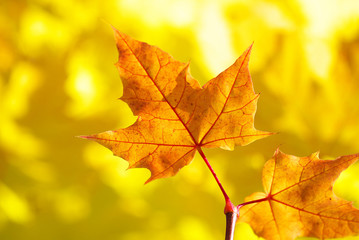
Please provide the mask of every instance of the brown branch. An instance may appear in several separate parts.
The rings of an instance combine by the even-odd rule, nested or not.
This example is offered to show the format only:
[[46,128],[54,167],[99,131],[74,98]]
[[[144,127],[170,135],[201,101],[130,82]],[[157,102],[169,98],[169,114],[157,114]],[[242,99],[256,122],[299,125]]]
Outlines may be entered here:
[[225,240],[233,240],[234,232],[236,221],[238,216],[236,212],[229,212],[227,213],[226,214],[226,231]]

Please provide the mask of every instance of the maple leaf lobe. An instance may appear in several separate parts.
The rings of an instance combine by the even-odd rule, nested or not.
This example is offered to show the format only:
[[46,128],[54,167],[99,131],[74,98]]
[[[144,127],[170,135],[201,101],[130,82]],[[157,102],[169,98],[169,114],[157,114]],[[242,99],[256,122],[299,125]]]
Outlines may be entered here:
[[209,117],[196,120],[201,122],[201,130],[198,137],[201,143],[207,147],[219,147],[233,151],[234,145],[246,145],[256,140],[270,134],[254,129],[254,114],[256,111],[257,100],[259,95],[254,93],[253,84],[249,72],[248,64],[252,45],[235,61],[234,64],[204,85],[204,92],[200,101],[203,105],[201,108],[203,112],[199,116],[205,115]]
[[269,239],[290,240],[300,236],[316,237],[320,239],[342,237],[357,234],[359,233],[359,210],[353,207],[351,202],[338,198],[333,192],[333,185],[335,181],[339,176],[341,172],[355,162],[359,156],[358,154],[345,156],[340,157],[334,160],[320,160],[317,152],[307,157],[297,157],[285,154],[277,150],[274,156],[265,165],[263,171],[263,182],[265,193],[255,193],[246,198],[246,202],[260,199],[264,200],[252,205],[247,205],[240,209],[241,216],[239,220],[250,224],[257,235]]
[[253,87],[248,68],[248,64],[251,47],[249,47],[233,65],[201,87],[198,82],[190,75],[188,63],[179,62],[167,53],[154,46],[135,40],[114,28],[114,32],[119,56],[116,66],[118,68],[123,85],[123,96],[120,98],[128,104],[134,115],[138,116],[137,121],[129,127],[88,136],[87,138],[94,140],[108,148],[116,155],[128,161],[130,168],[148,168],[151,172],[151,177],[147,182],[160,178],[173,176],[184,166],[190,164],[198,147],[218,147],[233,149],[234,145],[243,145],[272,134],[256,130],[253,123],[258,95],[254,93]]

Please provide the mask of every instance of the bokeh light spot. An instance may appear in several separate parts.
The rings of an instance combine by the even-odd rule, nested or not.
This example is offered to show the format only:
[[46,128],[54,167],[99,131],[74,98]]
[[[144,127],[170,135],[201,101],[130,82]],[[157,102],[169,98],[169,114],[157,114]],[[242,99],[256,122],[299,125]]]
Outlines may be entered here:
[[16,194],[16,193],[1,182],[0,183],[0,208],[11,221],[22,224],[31,220],[32,218],[32,214],[26,201],[21,197]]
[[68,70],[69,76],[66,82],[65,87],[66,92],[70,96],[71,100],[68,104],[66,109],[66,113],[70,116],[75,116],[81,118],[88,116],[94,113],[94,108],[98,107],[97,101],[103,93],[103,86],[99,80],[99,75],[96,71],[92,66],[91,58],[90,60],[87,55],[82,53],[83,52],[78,52],[69,62]]

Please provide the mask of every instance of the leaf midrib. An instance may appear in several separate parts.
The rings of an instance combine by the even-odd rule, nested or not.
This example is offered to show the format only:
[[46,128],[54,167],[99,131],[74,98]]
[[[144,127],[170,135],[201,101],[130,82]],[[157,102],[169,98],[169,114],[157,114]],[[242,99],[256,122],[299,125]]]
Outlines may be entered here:
[[[165,101],[175,114],[179,120],[186,130],[188,134],[191,138],[194,144],[192,147],[194,146],[198,146],[199,145],[192,134],[187,126],[181,118],[177,112],[172,106],[169,102],[166,97],[162,92],[158,86],[155,82],[154,79],[152,79],[146,69],[138,58],[135,54],[131,47],[129,45],[127,41],[120,35],[121,38],[124,42],[133,55],[136,59],[139,64],[140,64],[142,68],[146,73],[149,79],[151,79],[152,82],[158,91],[162,96]],[[159,70],[156,75],[155,80],[159,72],[161,70]],[[157,54],[156,55],[158,62],[159,60]],[[162,66],[160,64],[160,69],[161,69]],[[142,42],[141,44],[143,44]],[[187,85],[187,82],[186,83]]]

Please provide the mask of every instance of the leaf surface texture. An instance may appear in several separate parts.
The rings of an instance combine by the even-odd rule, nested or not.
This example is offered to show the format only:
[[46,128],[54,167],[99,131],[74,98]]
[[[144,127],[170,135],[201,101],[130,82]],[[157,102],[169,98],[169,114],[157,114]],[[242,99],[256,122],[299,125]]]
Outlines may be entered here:
[[306,157],[299,157],[288,155],[277,150],[274,156],[269,160],[265,164],[262,178],[265,192],[252,194],[245,199],[246,202],[261,199],[265,200],[257,203],[247,205],[240,208],[240,221],[249,223],[256,234],[270,240],[291,240],[301,236],[314,237],[323,239],[343,237],[353,235],[359,233],[359,210],[353,207],[351,202],[347,201],[336,196],[333,192],[333,184],[343,170],[347,168],[357,160],[359,155],[353,155],[343,156],[333,160],[322,160],[318,158],[318,152]]
[[176,60],[167,53],[154,46],[133,39],[127,35],[114,29],[115,37],[120,58],[116,64],[123,84],[123,95],[121,99],[127,103],[133,112],[138,118],[134,124],[126,128],[110,131],[83,137],[96,141],[110,149],[116,155],[128,161],[130,168],[148,168],[151,172],[151,176],[147,182],[156,179],[175,175],[182,168],[191,162],[198,148],[207,147],[213,148],[218,147],[231,150],[237,145],[245,145],[271,134],[254,129],[254,117],[259,95],[254,92],[252,82],[248,68],[248,64],[251,48],[250,46],[234,64],[201,87],[198,82],[189,74],[189,64],[183,63]]

